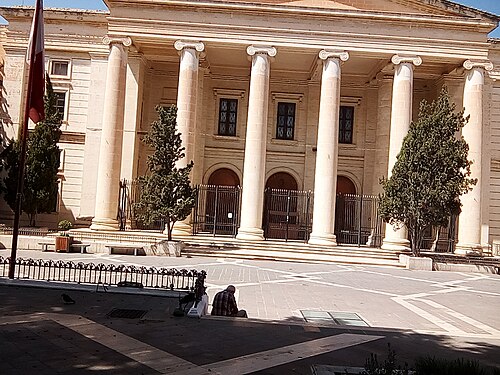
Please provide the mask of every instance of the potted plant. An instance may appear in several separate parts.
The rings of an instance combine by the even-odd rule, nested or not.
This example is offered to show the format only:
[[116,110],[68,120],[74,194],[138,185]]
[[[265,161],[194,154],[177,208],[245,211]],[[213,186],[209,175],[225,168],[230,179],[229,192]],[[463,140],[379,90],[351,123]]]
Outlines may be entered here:
[[70,221],[66,220],[61,220],[58,224],[59,235],[56,237],[55,246],[55,250],[58,251],[62,251],[69,252],[69,250],[71,243],[71,237],[70,237],[68,232],[67,231],[72,228],[72,224]]

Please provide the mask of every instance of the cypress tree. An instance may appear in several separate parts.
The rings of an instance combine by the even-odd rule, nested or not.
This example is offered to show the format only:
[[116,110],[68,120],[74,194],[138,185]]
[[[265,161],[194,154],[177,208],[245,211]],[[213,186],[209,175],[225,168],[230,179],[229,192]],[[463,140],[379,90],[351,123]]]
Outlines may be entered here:
[[137,219],[148,225],[156,221],[164,220],[168,236],[168,240],[172,240],[172,230],[175,223],[188,217],[195,203],[195,191],[191,186],[189,175],[193,167],[193,161],[189,162],[186,167],[180,168],[176,167],[176,162],[185,157],[180,134],[176,130],[176,121],[177,109],[174,105],[169,108],[158,106],[156,108],[159,118],[152,123],[150,131],[143,138],[144,143],[152,148],[154,152],[147,158],[148,174],[138,178],[141,188],[140,201],[134,204],[134,209]]
[[[58,194],[58,172],[60,164],[60,151],[58,144],[61,134],[62,115],[58,111],[56,105],[57,98],[54,93],[51,82],[47,75],[46,84],[46,92],[44,96],[45,119],[36,124],[34,130],[29,133],[27,143],[26,165],[24,181],[22,204],[21,211],[29,215],[30,226],[36,226],[36,214],[53,212],[56,206]],[[20,145],[19,141],[14,141],[6,147],[3,153],[4,159],[4,166],[8,173],[4,180],[5,188],[5,199],[9,206],[14,210],[19,169],[18,165],[19,159]]]
[[431,226],[445,226],[452,214],[459,214],[461,210],[460,195],[468,192],[478,182],[470,177],[470,166],[472,162],[467,159],[469,147],[459,132],[466,124],[469,118],[464,118],[463,111],[455,113],[455,105],[451,103],[445,87],[438,98],[430,104],[425,101],[421,102],[418,119],[412,123],[399,153],[390,178],[380,180],[384,190],[381,195],[379,212],[384,220],[397,228],[407,226],[413,255],[419,256],[424,231]]

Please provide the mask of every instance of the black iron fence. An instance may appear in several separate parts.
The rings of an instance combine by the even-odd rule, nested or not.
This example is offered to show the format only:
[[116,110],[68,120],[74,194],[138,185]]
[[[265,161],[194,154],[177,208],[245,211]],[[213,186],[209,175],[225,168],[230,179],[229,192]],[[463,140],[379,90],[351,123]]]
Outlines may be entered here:
[[336,201],[335,234],[338,244],[367,245],[371,247],[378,247],[382,245],[383,222],[378,214],[379,201],[377,196],[366,195],[338,194]]
[[120,224],[120,230],[123,231],[129,229],[149,230],[162,231],[165,229],[165,221],[161,220],[155,221],[154,223],[147,225],[137,218],[138,211],[134,208],[134,203],[139,202],[142,190],[141,183],[137,180],[126,180],[124,179],[120,181],[119,206],[117,217]]
[[[313,193],[309,191],[301,191],[277,189],[266,189],[264,199],[263,225],[265,239],[278,239],[307,242],[312,228]],[[365,195],[341,194],[336,197],[335,232],[337,243],[361,246],[381,247],[384,231],[384,224],[378,213],[379,200],[377,196]],[[196,189],[196,202],[192,217],[193,235],[200,234],[218,236],[236,236],[240,221],[241,188],[232,186],[198,185]],[[140,183],[136,180],[121,180],[120,185],[120,196],[118,217],[121,231],[131,228],[163,231],[166,223],[159,221],[147,226],[137,219],[137,213],[134,209],[134,203],[138,201],[141,193]],[[442,252],[453,252],[456,241],[456,218],[454,217],[446,228],[431,228],[424,237],[422,248]]]
[[[184,291],[194,291],[200,284],[204,285],[206,271],[189,270],[183,269],[147,267],[138,267],[131,265],[98,264],[67,261],[17,258],[14,278],[19,279],[87,284],[110,286],[115,286],[119,283],[139,283],[146,288],[154,288]],[[10,258],[0,257],[0,277],[8,277]]]
[[240,204],[241,188],[237,186],[198,185],[196,188],[196,203],[193,212],[192,220],[193,228],[193,234],[207,234],[215,236],[219,235],[236,236],[240,221]]
[[300,191],[268,188],[265,192],[263,221],[264,237],[268,239],[300,240],[306,242],[308,241],[311,230],[312,220],[312,197],[313,193],[310,191]]
[[449,218],[448,225],[445,227],[432,227],[427,230],[424,234],[421,247],[423,251],[425,249],[432,251],[442,253],[452,253],[454,252],[458,234],[456,229],[458,221],[458,217],[454,215]]

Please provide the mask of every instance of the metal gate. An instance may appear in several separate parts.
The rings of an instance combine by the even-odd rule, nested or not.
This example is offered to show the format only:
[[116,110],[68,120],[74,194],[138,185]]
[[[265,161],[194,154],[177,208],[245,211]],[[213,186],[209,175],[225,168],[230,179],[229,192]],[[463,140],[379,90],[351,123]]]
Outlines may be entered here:
[[268,239],[301,240],[307,243],[311,231],[312,217],[312,191],[301,191],[277,189],[271,189],[269,188],[265,190],[264,218],[263,219],[264,237]]
[[118,219],[121,231],[132,229],[149,230],[163,231],[165,228],[165,220],[158,220],[148,226],[136,218],[136,212],[134,208],[134,203],[140,201],[140,195],[142,190],[141,185],[137,180],[132,180],[130,181],[124,179],[120,181],[119,204],[117,219]]
[[337,243],[342,244],[367,245],[371,247],[380,247],[382,242],[382,234],[383,222],[378,213],[379,200],[377,196],[345,194],[339,194],[336,199],[335,228],[335,232]]
[[241,188],[237,186],[199,185],[196,189],[196,202],[193,214],[193,234],[210,234],[214,236],[223,235],[236,236],[239,225],[240,213],[240,198]]
[[444,253],[445,252],[452,253],[454,252],[458,234],[456,230],[458,222],[458,216],[452,215],[449,219],[447,227],[432,227],[425,232],[422,241],[421,250],[427,250]]

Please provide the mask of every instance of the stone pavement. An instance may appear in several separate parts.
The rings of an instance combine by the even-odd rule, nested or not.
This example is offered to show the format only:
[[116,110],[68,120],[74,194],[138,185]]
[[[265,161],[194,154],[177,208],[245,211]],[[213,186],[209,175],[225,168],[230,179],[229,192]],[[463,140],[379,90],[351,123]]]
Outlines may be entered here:
[[[71,259],[75,261],[109,262],[166,267],[206,269],[210,297],[230,283],[238,288],[238,305],[248,311],[251,319],[211,318],[196,319],[172,317],[172,313],[177,304],[177,298],[132,294],[98,293],[82,290],[66,291],[78,302],[74,305],[63,305],[60,296],[63,285],[52,288],[23,287],[11,282],[0,286],[0,373],[12,374],[79,373],[97,372],[121,374],[179,373],[192,374],[311,374],[312,365],[362,366],[371,352],[385,357],[388,343],[395,349],[399,360],[412,363],[415,356],[429,354],[452,358],[463,357],[476,359],[487,365],[500,366],[499,350],[500,346],[500,276],[443,272],[428,272],[365,266],[321,265],[219,259],[142,257],[83,254],[61,254],[20,251],[20,257]],[[338,313],[354,313],[371,327],[338,325],[320,315],[327,312]],[[148,311],[141,319],[110,318],[107,314],[114,308],[141,309]],[[343,323],[359,324],[363,322],[344,320]]]

